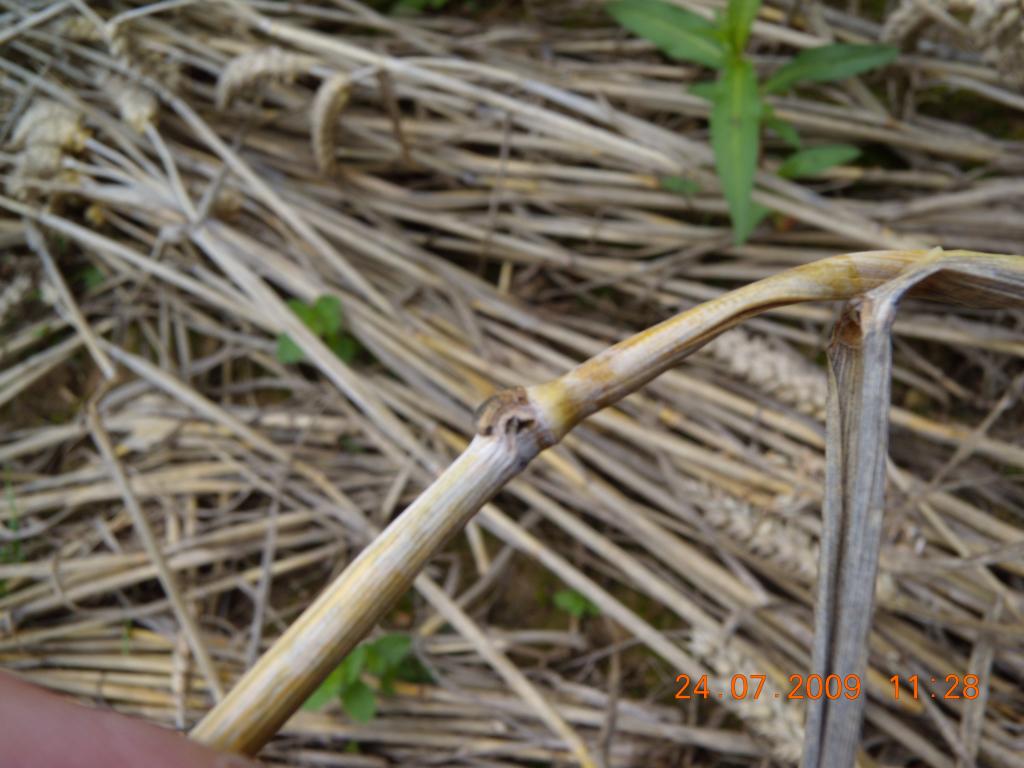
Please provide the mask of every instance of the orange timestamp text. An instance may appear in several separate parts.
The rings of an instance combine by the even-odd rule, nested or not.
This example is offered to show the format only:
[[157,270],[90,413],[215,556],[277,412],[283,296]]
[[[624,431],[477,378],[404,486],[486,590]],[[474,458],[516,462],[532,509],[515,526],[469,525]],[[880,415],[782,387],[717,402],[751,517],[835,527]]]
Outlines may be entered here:
[[[734,674],[728,679],[715,679],[711,684],[707,675],[702,675],[694,681],[689,675],[680,674],[675,678],[678,688],[674,696],[676,700],[709,699],[757,700],[763,698],[799,700],[836,699],[857,699],[863,691],[860,675],[854,674],[841,675],[793,674],[788,677],[789,687],[786,692],[766,690],[767,675],[761,674]],[[972,700],[978,698],[980,682],[978,676],[973,674],[949,674],[941,680],[935,677],[927,678],[914,675],[903,678],[894,674],[889,680],[893,699],[898,700],[902,697],[917,699],[923,697]]]
[[964,675],[950,674],[941,679],[934,677],[922,677],[916,674],[905,677],[905,684],[899,675],[893,675],[889,680],[892,687],[893,698],[898,700],[902,695],[913,699],[926,698],[949,700],[973,700],[978,698],[980,694],[980,681],[978,675],[969,673]]

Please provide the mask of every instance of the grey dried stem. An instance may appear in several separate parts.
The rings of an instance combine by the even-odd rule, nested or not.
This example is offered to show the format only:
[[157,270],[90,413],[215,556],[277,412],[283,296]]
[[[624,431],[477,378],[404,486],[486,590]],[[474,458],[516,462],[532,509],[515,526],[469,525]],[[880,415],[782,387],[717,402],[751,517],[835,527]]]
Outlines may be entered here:
[[[967,260],[945,265],[940,257],[928,258],[896,279],[869,292],[858,306],[851,307],[836,327],[830,354],[830,385],[824,530],[816,609],[813,669],[823,680],[834,674],[841,681],[852,675],[865,676],[883,521],[886,457],[877,447],[887,443],[892,370],[891,330],[899,301],[916,286],[939,278],[938,293],[942,292],[941,282],[960,285],[962,299],[986,305],[1010,306],[1024,302],[1024,275],[1015,270],[990,272],[984,264]],[[810,702],[801,765],[805,768],[853,768],[860,749],[864,700],[859,697],[823,697]]]

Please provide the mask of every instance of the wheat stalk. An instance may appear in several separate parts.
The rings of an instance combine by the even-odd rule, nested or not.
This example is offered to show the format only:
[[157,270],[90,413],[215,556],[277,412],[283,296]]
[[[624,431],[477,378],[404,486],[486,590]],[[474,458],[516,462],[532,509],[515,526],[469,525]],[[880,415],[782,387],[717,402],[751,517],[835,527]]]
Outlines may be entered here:
[[[882,533],[887,452],[879,448],[887,444],[892,364],[891,331],[900,301],[923,286],[927,295],[987,306],[1018,306],[1024,302],[1024,260],[1009,270],[989,270],[985,260],[955,259],[950,263],[938,248],[924,256],[920,264],[866,294],[861,302],[849,306],[836,325],[829,351],[829,378],[824,515],[812,655],[812,671],[824,678],[830,676],[865,675]],[[862,697],[823,699],[809,701],[802,768],[852,768],[860,747],[861,724],[866,703]]]
[[82,151],[91,134],[82,126],[81,115],[76,111],[56,101],[46,98],[36,98],[18,120],[12,132],[10,143],[13,149],[21,150],[16,155],[14,168],[5,181],[5,190],[15,198],[26,199],[32,194],[34,182],[58,177],[62,169],[64,155],[69,152],[76,153]]
[[117,107],[122,120],[139,133],[145,132],[146,128],[154,123],[159,110],[159,103],[154,93],[149,89],[125,77],[113,74],[105,73],[98,78],[101,88],[108,94]]
[[[672,76],[649,54],[621,61],[621,35],[607,29],[577,41],[557,34],[551,49],[557,80],[531,65],[517,38],[504,45],[499,27],[483,29],[466,19],[457,23],[433,16],[427,32],[421,24],[364,13],[364,6],[347,4],[336,22],[318,17],[311,6],[289,6],[277,18],[316,30],[322,40],[343,42],[338,51],[324,47],[332,69],[351,72],[381,52],[400,96],[403,140],[393,134],[389,118],[370,108],[344,114],[346,139],[334,149],[347,172],[338,179],[318,179],[308,141],[312,77],[273,92],[273,104],[285,106],[266,115],[272,120],[239,132],[237,115],[212,111],[212,91],[206,79],[232,57],[267,38],[240,31],[222,11],[223,5],[176,11],[173,21],[153,18],[131,25],[132,47],[107,47],[131,54],[149,51],[190,63],[185,73],[195,81],[179,95],[222,138],[234,137],[233,149],[260,177],[269,169],[274,181],[273,190],[298,217],[246,179],[246,166],[221,151],[194,123],[195,114],[165,121],[167,151],[128,131],[114,129],[109,107],[88,96],[89,124],[98,136],[87,148],[87,163],[65,162],[79,169],[83,182],[75,193],[94,205],[85,215],[92,227],[70,236],[91,258],[105,265],[105,287],[89,292],[86,314],[95,321],[98,313],[128,314],[96,323],[95,331],[107,334],[111,327],[139,330],[147,339],[147,353],[176,364],[187,388],[199,370],[223,373],[223,388],[209,389],[212,398],[222,393],[224,409],[257,435],[263,430],[278,446],[295,434],[278,420],[267,420],[267,406],[241,408],[233,393],[262,385],[245,377],[249,359],[288,389],[299,387],[295,403],[268,414],[286,419],[298,410],[303,420],[316,422],[317,450],[309,461],[336,479],[343,494],[362,470],[354,471],[347,450],[338,450],[326,421],[319,419],[315,394],[322,395],[354,417],[344,433],[363,433],[361,444],[385,444],[388,457],[374,455],[373,463],[397,470],[401,448],[391,453],[394,436],[373,411],[347,390],[353,405],[327,385],[276,365],[268,337],[289,329],[278,321],[274,294],[292,294],[310,302],[323,292],[338,292],[352,320],[354,331],[388,371],[360,366],[357,373],[411,429],[429,457],[408,463],[414,484],[430,480],[431,462],[446,462],[447,446],[458,452],[466,446],[445,440],[446,447],[429,442],[439,422],[465,434],[469,430],[467,410],[494,387],[552,377],[605,346],[602,339],[621,338],[626,316],[616,313],[563,313],[555,323],[534,306],[519,307],[514,294],[538,299],[519,264],[558,265],[544,271],[572,292],[611,284],[613,295],[652,301],[652,312],[670,312],[682,301],[704,300],[722,288],[683,279],[679,270],[646,277],[650,254],[691,244],[707,254],[707,242],[720,234],[709,224],[723,213],[713,183],[692,202],[659,192],[653,172],[700,160],[704,136],[659,125],[668,114],[694,120],[703,113],[679,86],[675,76],[688,76],[674,67]],[[637,537],[633,520],[672,516],[675,500],[661,485],[667,474],[674,486],[678,474],[693,471],[713,488],[726,488],[750,504],[754,514],[787,490],[762,485],[760,479],[807,485],[800,458],[813,456],[822,442],[818,426],[774,408],[764,409],[758,398],[731,389],[726,373],[705,380],[674,371],[651,392],[622,405],[624,413],[605,413],[589,429],[545,455],[545,468],[526,482],[513,484],[512,494],[530,508],[522,528],[505,519],[508,529],[490,526],[498,518],[485,511],[479,521],[500,538],[503,552],[538,514],[565,532],[564,541],[543,536],[522,549],[523,554],[599,605],[630,636],[627,642],[641,642],[677,672],[696,666],[667,634],[645,624],[557,552],[587,551],[585,562],[600,566],[617,584],[642,590],[663,606],[682,614],[678,606],[691,600],[711,618],[750,605],[755,623],[748,634],[795,661],[807,643],[806,611],[757,610],[758,601],[778,598],[770,584],[766,596],[757,585],[769,569],[743,569],[726,551],[719,551],[750,589],[720,568],[700,573],[688,558],[667,557],[648,531]],[[817,232],[773,232],[771,244],[759,240],[729,253],[730,259],[701,259],[693,264],[693,280],[750,281],[785,266],[818,258],[823,241],[829,248],[852,249],[864,237],[884,248],[893,240],[877,239],[860,221],[890,223],[894,232],[981,250],[1014,251],[1024,230],[1011,217],[1013,200],[994,199],[992,185],[957,179],[953,165],[957,158],[980,157],[996,172],[1013,173],[1021,143],[956,132],[959,125],[917,118],[866,120],[854,101],[819,112],[820,103],[787,99],[786,113],[802,129],[912,149],[928,159],[928,171],[846,168],[828,178],[856,190],[855,195],[814,193],[814,187],[784,183],[782,197],[809,203],[817,227],[844,222],[840,239]],[[185,464],[195,459],[197,444],[215,447],[210,461],[242,477],[216,477],[209,494],[228,494],[248,488],[250,474],[261,475],[252,481],[259,485],[274,462],[289,476],[280,493],[338,512],[338,500],[310,492],[303,475],[286,469],[284,458],[253,449],[248,436],[183,415],[183,406],[162,406],[186,430],[156,443],[160,429],[138,442],[147,455],[134,455],[125,441],[116,445],[125,465],[165,465],[180,460],[178,446],[186,446]],[[96,620],[83,612],[60,610],[62,597],[81,594],[103,599],[118,589],[93,575],[89,545],[79,541],[81,514],[73,514],[55,529],[68,556],[85,555],[72,573],[55,576],[51,585],[44,571],[30,592],[18,588],[2,600],[18,606],[9,615],[26,620],[17,635],[0,639],[6,647],[31,646],[34,655],[64,642],[71,644],[77,627]],[[101,50],[29,34],[10,47],[11,56],[1,61],[9,88],[0,97],[5,105],[29,98],[36,92],[76,105],[74,89],[93,87],[79,61],[114,70],[133,81],[138,59],[118,58],[114,67]],[[238,238],[230,248],[272,292],[252,293],[233,265],[209,258],[205,250],[218,246],[212,240],[188,241],[223,225],[212,216],[193,216],[168,190],[168,158],[179,167],[190,190],[214,183],[242,197],[243,214],[229,222]],[[957,622],[986,600],[973,589],[964,593],[979,600],[943,616],[923,617],[913,625],[888,614],[872,641],[882,644],[881,652],[928,660],[933,674],[955,660],[940,656],[929,636],[932,629],[971,642],[975,625]],[[988,354],[996,350],[1019,356],[1021,346],[1011,332],[992,325],[953,329],[915,314],[896,334],[950,343],[956,351],[988,367],[986,378],[1000,379]],[[997,520],[969,503],[973,490],[951,494],[931,492],[921,511],[940,497],[959,506],[934,512],[945,517],[954,537],[969,529],[963,557],[972,551],[996,560],[1015,550],[987,552],[996,542],[1014,542],[1020,537],[1010,523]],[[595,450],[626,466],[634,452],[648,457],[692,440],[687,457],[700,459],[698,466],[675,460],[663,470],[612,475],[627,493],[648,499],[640,505],[620,496],[608,502],[615,488],[600,479],[583,448],[595,448],[595,436],[619,416],[623,428]],[[162,486],[136,491],[158,526],[163,513],[169,529],[178,514],[200,532],[207,526],[194,514],[208,504],[168,472]],[[1000,687],[1015,679],[1004,663],[1004,648],[993,672],[993,703],[977,718],[959,718],[961,726],[969,720],[977,738],[985,727],[979,760],[1011,764],[996,758],[1013,729],[1000,703]],[[218,608],[246,601],[231,590],[245,591],[262,579],[257,568],[230,571],[224,577],[193,581],[199,575],[185,565],[183,589],[207,616],[217,595]],[[271,761],[308,761],[299,749],[333,735],[375,741],[370,729],[354,730],[336,717],[322,716],[314,729],[297,716],[286,739],[265,755]],[[904,71],[927,67],[928,76],[943,80],[952,73],[987,89],[985,99],[1010,99],[996,84],[996,73],[970,57],[948,65],[922,47],[898,64]],[[823,307],[789,308],[758,321],[757,340],[765,333],[812,346],[833,314]],[[902,719],[904,731],[895,730],[894,717],[872,725],[871,739],[885,749],[908,749],[915,757],[941,767],[943,743],[920,750],[920,741],[935,735],[931,721]],[[308,249],[319,230],[398,311],[368,311],[321,248]],[[91,454],[76,427],[42,428],[11,439],[1,452],[39,450],[64,443],[74,465]],[[499,294],[436,251],[502,263]],[[288,588],[302,579],[278,581],[293,561],[283,554],[271,562],[279,598],[266,608],[290,611],[310,602]],[[753,762],[756,747],[744,733],[713,727],[717,741],[704,745],[715,751]],[[605,547],[605,535],[582,521],[600,504],[610,517],[626,521],[615,551]],[[231,678],[242,670],[235,654],[225,654],[222,632],[204,620],[202,630],[222,672]],[[194,722],[209,704],[201,675],[186,675],[185,722]],[[215,357],[196,359],[187,340],[176,345],[175,330],[185,336],[193,327],[213,347],[230,338],[221,349],[224,366]],[[976,586],[975,581],[946,570],[934,587],[920,585],[920,599]],[[408,188],[407,169],[381,160],[398,156],[400,141],[425,170],[423,182]],[[829,23],[842,38],[875,35],[862,22],[829,10]],[[28,493],[31,500],[49,505],[51,512],[67,509],[67,499],[82,498],[78,484],[48,494]],[[130,590],[117,614],[131,617],[170,606],[143,603],[144,590]],[[324,548],[304,561],[319,577],[335,557],[344,563],[344,545]],[[107,511],[114,524],[130,525],[110,483],[103,502],[87,508]],[[800,46],[808,43],[807,32],[782,28],[763,16],[756,34],[777,41],[775,33],[801,34]],[[922,432],[923,448],[941,451],[942,443],[968,443],[950,427],[943,437]],[[10,359],[32,342],[34,328],[29,324],[1,350]],[[318,350],[294,336],[305,350],[310,363],[336,383],[338,378]],[[735,468],[747,455],[752,459],[750,477],[723,482],[716,469]],[[394,728],[386,713],[376,729],[401,735],[409,751],[416,745],[414,729]],[[521,744],[555,743],[533,726],[515,728]],[[679,523],[676,532],[652,527],[665,543],[686,539],[695,533]],[[462,588],[459,569],[437,562],[437,570],[446,569],[445,587]],[[136,581],[142,584],[149,576],[134,567],[146,564],[145,556],[128,545]],[[488,42],[463,59],[463,52],[477,44],[465,38],[465,29],[487,34]],[[371,45],[344,32],[371,20]],[[503,686],[479,661],[480,651],[471,663],[488,686]],[[670,417],[657,422],[637,423],[634,404],[643,416],[656,409]],[[15,70],[27,52],[34,70],[47,67],[44,77]],[[573,509],[560,509],[558,517],[543,505],[560,495]],[[410,753],[381,743],[380,751],[404,763]],[[356,503],[363,509],[372,509],[372,491],[356,490]],[[9,582],[27,564],[0,566],[0,576]],[[131,180],[116,184],[105,171],[130,169]],[[723,714],[703,707],[697,718],[713,724]],[[690,547],[695,559],[710,563],[712,555],[702,546]],[[978,626],[995,637],[1009,628],[993,622]],[[762,624],[783,618],[787,629],[776,635]],[[130,710],[151,718],[168,719],[159,708]],[[250,647],[284,624],[253,632]],[[124,398],[155,379],[124,384]],[[593,233],[593,244],[575,249],[572,239]],[[134,702],[145,701],[147,690],[130,684]],[[1009,196],[1020,184],[1006,177],[999,182]],[[929,563],[932,568],[963,568],[966,562]],[[167,679],[138,684],[165,692]],[[168,229],[179,230],[184,240],[163,241]],[[925,567],[925,560],[908,558],[905,570]],[[520,329],[524,341],[509,344],[511,328]],[[186,545],[185,556],[199,554],[205,544]],[[103,207],[105,221],[89,219],[89,211]],[[1005,560],[1006,574],[1021,570],[1018,562]],[[986,459],[1017,456],[989,449]],[[107,624],[117,654],[118,627]],[[525,497],[516,486],[545,489]],[[132,296],[131,306],[117,307],[120,295]],[[878,654],[873,654],[872,668],[886,668]],[[35,468],[14,459],[15,472]],[[702,622],[681,614],[684,624],[703,626]],[[73,561],[62,558],[56,569],[62,573]],[[637,764],[612,754],[612,764]],[[587,59],[582,67],[572,65],[578,52]],[[660,568],[646,568],[651,558],[663,560]],[[466,745],[453,737],[452,755]],[[428,55],[407,55],[411,44]],[[134,204],[136,193],[147,197],[147,204]],[[29,374],[43,367],[29,359]],[[968,661],[956,652],[956,669]],[[947,711],[942,718],[957,721],[957,713]],[[165,174],[152,162],[154,149]],[[19,234],[23,222],[8,220]],[[475,708],[481,718],[488,717],[486,707]],[[484,551],[479,569],[494,552]],[[35,537],[34,546],[45,544],[45,536]],[[927,472],[927,456],[916,466]],[[228,550],[206,550],[215,558]],[[971,402],[961,387],[958,400]],[[944,740],[956,750],[947,728]],[[162,5],[139,6],[132,13]],[[155,253],[144,255],[156,239]]]
[[290,52],[274,46],[249,51],[231,60],[219,76],[216,88],[216,104],[218,109],[224,109],[238,92],[250,85],[261,80],[274,79],[287,81],[308,70],[317,63],[317,59],[308,55]]
[[15,149],[43,145],[53,146],[67,151],[76,152],[81,151],[89,137],[89,133],[82,127],[80,114],[59,102],[45,98],[37,98],[19,119],[12,133],[11,144]]
[[55,35],[77,42],[102,42],[104,38],[103,28],[95,23],[93,19],[83,16],[78,15],[60,19],[48,26]]
[[338,117],[350,99],[352,85],[350,77],[345,74],[336,74],[325,79],[317,90],[310,113],[311,133],[311,144],[315,160],[320,171],[326,174],[331,172],[335,165],[335,132]]
[[995,64],[1003,76],[1015,87],[1019,87],[1024,81],[1024,17],[1020,3],[1013,0],[976,0],[970,23],[970,27],[985,60]]
[[[319,597],[210,713],[192,730],[192,737],[221,748],[249,753],[256,752],[401,595],[427,561],[486,502],[542,450],[557,443],[581,420],[641,387],[728,328],[767,309],[791,303],[852,298],[885,284],[921,262],[936,270],[930,289],[941,295],[962,295],[965,300],[1000,304],[1008,299],[998,291],[998,280],[1024,274],[1024,261],[1017,257],[954,251],[879,251],[838,256],[792,269],[702,304],[611,347],[551,382],[503,390],[478,410],[477,433],[467,449],[405,512],[393,521]],[[992,271],[992,280],[963,283],[944,279],[939,266],[952,268],[967,263]]]
[[918,0],[902,0],[886,18],[880,34],[880,39],[887,42],[903,44],[920,31],[929,22],[929,15],[922,9]]
[[711,630],[697,628],[691,633],[688,645],[692,654],[705,662],[714,673],[707,685],[709,691],[730,692],[720,700],[752,730],[770,744],[773,757],[787,763],[795,763],[800,759],[803,736],[803,714],[800,707],[783,698],[775,698],[773,687],[779,687],[780,680],[774,680],[755,698],[752,691],[741,697],[731,696],[733,675],[764,674],[770,678],[763,665],[735,641],[721,637]]
[[696,505],[703,510],[704,518],[733,542],[755,554],[777,564],[786,573],[794,576],[803,584],[812,584],[817,574],[818,546],[816,541],[807,531],[777,515],[764,510],[754,508],[744,501],[700,483],[694,483],[695,498],[702,499]]
[[741,328],[735,328],[718,337],[705,348],[705,352],[724,365],[732,373],[801,412],[823,418],[827,396],[827,384],[824,374],[781,341],[756,336]]

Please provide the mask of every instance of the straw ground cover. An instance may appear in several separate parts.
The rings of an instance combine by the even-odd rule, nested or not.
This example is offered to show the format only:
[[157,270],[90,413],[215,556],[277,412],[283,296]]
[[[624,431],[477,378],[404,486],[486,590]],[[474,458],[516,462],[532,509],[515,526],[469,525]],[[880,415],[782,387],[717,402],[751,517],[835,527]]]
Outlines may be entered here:
[[[837,252],[928,246],[1021,253],[1019,95],[947,25],[924,24],[881,78],[827,85],[778,98],[772,108],[811,141],[861,144],[865,159],[798,184],[774,173],[785,154],[768,134],[753,199],[776,212],[741,247],[734,244],[707,137],[707,104],[683,87],[705,76],[627,35],[596,5],[564,3],[512,13],[400,17],[356,5],[122,5],[98,18],[80,3],[11,8],[0,35],[5,124],[3,410],[2,665],[37,683],[178,728],[191,729],[385,525],[453,461],[476,430],[474,409],[501,389],[550,381],[619,340],[730,289]],[[801,750],[801,702],[676,701],[676,676],[767,674],[774,691],[810,669],[825,482],[825,347],[837,307],[815,304],[774,310],[723,336],[615,406],[595,414],[537,459],[434,557],[414,585],[389,612],[352,635],[407,633],[425,675],[376,692],[377,716],[361,723],[336,704],[295,715],[259,754],[276,765],[587,763],[616,765],[788,761]],[[1019,765],[1021,694],[1020,357],[1020,314],[909,300],[893,324],[893,408],[878,586],[864,686],[866,756],[882,763]],[[836,8],[763,7],[746,52],[759,67],[832,40],[878,42],[883,22]],[[977,674],[985,696],[966,701],[893,699],[888,678]],[[349,361],[287,301],[313,307],[325,294],[339,301],[340,331],[359,342]],[[600,611],[565,612],[552,596],[570,589]],[[279,355],[282,335],[302,351],[303,360]],[[305,659],[318,677],[337,659]],[[934,103],[952,93],[964,107],[938,110]],[[989,114],[994,130],[956,119]],[[380,678],[364,669],[360,682],[376,691]],[[682,196],[665,179],[691,180]]]

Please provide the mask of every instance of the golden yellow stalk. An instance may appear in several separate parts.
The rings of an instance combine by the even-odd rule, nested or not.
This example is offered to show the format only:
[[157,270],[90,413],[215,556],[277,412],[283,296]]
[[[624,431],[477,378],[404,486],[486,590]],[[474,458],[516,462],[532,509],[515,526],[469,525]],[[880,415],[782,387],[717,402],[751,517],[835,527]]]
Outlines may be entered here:
[[[960,298],[969,303],[998,306],[1017,299],[999,286],[1006,280],[1024,281],[1024,258],[937,249],[863,252],[829,258],[780,273],[704,303],[611,347],[553,381],[531,387],[507,389],[485,403],[478,412],[477,434],[462,455],[425,490],[316,600],[192,732],[192,737],[215,747],[252,754],[262,746],[406,590],[426,563],[482,506],[541,451],[559,441],[584,418],[630,394],[727,329],[768,309],[798,302],[844,300],[860,296],[906,273],[909,268],[926,267],[934,273],[920,284],[919,291],[940,298]],[[943,270],[967,266],[974,274],[946,279]]]

